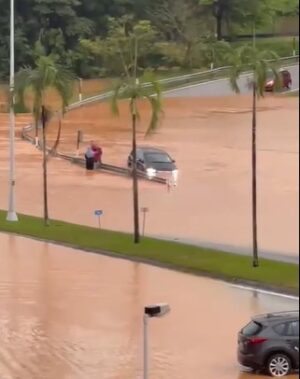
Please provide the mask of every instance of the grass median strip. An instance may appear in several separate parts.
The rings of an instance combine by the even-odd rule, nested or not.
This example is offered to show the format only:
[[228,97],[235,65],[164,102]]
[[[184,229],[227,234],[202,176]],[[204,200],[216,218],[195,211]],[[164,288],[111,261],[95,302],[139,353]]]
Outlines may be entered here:
[[277,289],[293,293],[297,293],[299,286],[299,265],[284,263],[263,259],[261,261],[261,267],[257,269],[251,268],[251,257],[239,255],[188,245],[148,238],[144,238],[140,245],[133,244],[131,235],[117,232],[102,230],[85,226],[58,221],[52,221],[50,227],[44,227],[42,219],[30,216],[20,215],[19,223],[10,223],[5,220],[6,212],[0,210],[0,231],[26,236],[67,245],[81,249],[100,253],[102,252],[116,254],[123,257],[147,262],[197,274],[201,274],[234,282],[256,283],[264,287]]

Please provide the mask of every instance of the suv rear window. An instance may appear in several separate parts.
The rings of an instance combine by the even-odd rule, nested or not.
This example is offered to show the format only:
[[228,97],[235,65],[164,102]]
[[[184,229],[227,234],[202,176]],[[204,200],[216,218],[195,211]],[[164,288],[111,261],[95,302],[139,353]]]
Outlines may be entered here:
[[261,331],[263,327],[260,323],[253,321],[251,321],[247,326],[242,329],[242,334],[247,337],[251,337],[257,335]]
[[295,321],[293,322],[289,322],[276,325],[273,329],[274,329],[276,333],[282,336],[292,336],[296,337],[299,336],[299,321]]
[[293,322],[292,322],[288,324],[287,333],[288,336],[299,337],[299,321],[295,321]]

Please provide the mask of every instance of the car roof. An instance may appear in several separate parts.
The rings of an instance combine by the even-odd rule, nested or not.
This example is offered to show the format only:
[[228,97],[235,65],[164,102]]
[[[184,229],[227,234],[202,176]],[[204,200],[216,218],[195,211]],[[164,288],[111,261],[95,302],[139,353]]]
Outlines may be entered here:
[[136,149],[145,153],[160,153],[167,154],[166,151],[163,150],[158,148],[146,146],[140,146]]
[[282,322],[286,322],[299,319],[299,309],[295,311],[277,312],[264,314],[253,317],[253,321],[263,323]]

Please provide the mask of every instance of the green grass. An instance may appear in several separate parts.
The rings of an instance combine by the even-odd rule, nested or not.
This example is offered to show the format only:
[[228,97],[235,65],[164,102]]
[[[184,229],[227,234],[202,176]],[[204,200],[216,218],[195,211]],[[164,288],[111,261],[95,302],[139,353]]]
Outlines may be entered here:
[[19,223],[8,223],[5,219],[6,213],[0,210],[0,231],[13,233],[68,245],[88,251],[112,253],[129,259],[133,259],[169,267],[182,271],[201,274],[236,282],[255,282],[265,287],[280,289],[296,293],[299,287],[298,280],[299,267],[297,265],[262,259],[260,268],[254,270],[251,266],[251,258],[246,256],[238,255],[192,246],[148,238],[143,238],[141,245],[134,245],[131,236],[127,234],[109,231],[102,231],[94,228],[57,221],[52,221],[50,227],[45,227],[41,219],[29,216],[21,215]]

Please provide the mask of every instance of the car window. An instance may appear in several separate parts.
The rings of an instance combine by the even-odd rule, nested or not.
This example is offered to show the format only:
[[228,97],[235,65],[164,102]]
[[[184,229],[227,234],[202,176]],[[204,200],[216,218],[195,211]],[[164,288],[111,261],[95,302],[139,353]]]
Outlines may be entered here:
[[293,321],[295,322],[283,323],[277,325],[273,328],[277,334],[281,335],[282,336],[299,336],[299,321]]
[[143,152],[141,150],[137,150],[137,160],[143,160]]
[[257,335],[262,329],[263,328],[261,324],[257,322],[253,321],[251,321],[244,329],[243,327],[242,334],[247,337],[251,337]]
[[296,337],[299,336],[299,321],[295,321],[290,323],[287,325],[287,334],[288,336],[292,336]]
[[286,323],[283,323],[279,324],[275,326],[274,326],[273,330],[274,329],[276,333],[282,336],[286,335],[286,329],[287,325]]
[[145,154],[146,158],[146,161],[154,163],[171,163],[172,161],[168,154],[158,153],[147,153]]
[[[141,150],[137,150],[136,152],[137,160],[143,160],[143,152]],[[130,155],[131,159],[133,158],[133,153],[132,151]]]

